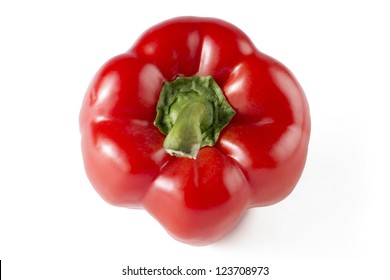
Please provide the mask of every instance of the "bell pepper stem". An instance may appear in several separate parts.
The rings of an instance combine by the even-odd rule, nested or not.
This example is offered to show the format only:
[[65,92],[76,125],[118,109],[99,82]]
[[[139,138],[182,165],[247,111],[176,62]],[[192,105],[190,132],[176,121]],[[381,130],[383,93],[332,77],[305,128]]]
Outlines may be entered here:
[[201,145],[202,139],[201,124],[206,114],[206,106],[201,102],[195,102],[189,104],[182,109],[177,118],[177,120],[168,134],[165,139],[164,143],[164,147],[167,152],[171,155],[179,157],[186,157],[195,159],[199,151]]
[[157,113],[154,123],[163,134],[167,135],[164,141],[164,147],[167,153],[174,156],[181,157],[196,158],[200,149],[205,146],[213,146],[217,141],[221,130],[229,123],[235,112],[225,98],[222,91],[211,76],[194,76],[190,77],[179,77],[171,82],[165,82],[162,87],[156,109]]

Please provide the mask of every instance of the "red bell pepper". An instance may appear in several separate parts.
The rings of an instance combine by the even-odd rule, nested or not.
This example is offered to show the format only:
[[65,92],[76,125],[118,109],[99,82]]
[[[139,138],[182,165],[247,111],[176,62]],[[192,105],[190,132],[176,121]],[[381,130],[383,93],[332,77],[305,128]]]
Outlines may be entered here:
[[209,18],[183,17],[166,21],[151,28],[142,35],[129,51],[111,59],[98,71],[87,92],[81,109],[80,124],[82,139],[82,152],[87,175],[97,192],[110,204],[133,208],[144,208],[161,223],[174,238],[193,245],[204,245],[212,243],[226,235],[237,223],[247,208],[274,204],[290,194],[300,177],[306,161],[310,131],[310,118],[308,105],[302,89],[291,73],[281,63],[257,50],[248,37],[236,27],[221,20]]

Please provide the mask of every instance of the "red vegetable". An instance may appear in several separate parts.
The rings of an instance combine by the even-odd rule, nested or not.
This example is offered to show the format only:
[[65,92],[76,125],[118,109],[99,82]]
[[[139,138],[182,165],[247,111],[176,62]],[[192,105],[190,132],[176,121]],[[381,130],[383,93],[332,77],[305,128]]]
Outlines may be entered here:
[[310,130],[309,108],[303,91],[291,73],[282,64],[258,51],[246,35],[233,25],[217,19],[189,17],[183,17],[166,21],[147,30],[129,51],[111,59],[97,73],[87,92],[81,109],[80,120],[83,156],[87,175],[98,193],[109,203],[130,208],[143,207],[162,224],[175,239],[194,245],[203,245],[212,243],[226,235],[236,224],[247,208],[273,204],[283,199],[293,190],[304,168],[308,146]]

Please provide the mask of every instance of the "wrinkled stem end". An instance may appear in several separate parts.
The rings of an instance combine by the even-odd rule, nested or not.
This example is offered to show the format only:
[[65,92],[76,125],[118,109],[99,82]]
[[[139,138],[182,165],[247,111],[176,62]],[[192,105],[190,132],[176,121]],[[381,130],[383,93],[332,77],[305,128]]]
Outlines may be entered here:
[[200,148],[200,144],[199,143],[195,143],[191,144],[188,142],[185,143],[185,145],[181,145],[174,143],[176,142],[169,141],[173,138],[167,138],[164,142],[164,147],[167,153],[173,156],[180,157],[186,157],[192,159],[196,159],[197,156]]

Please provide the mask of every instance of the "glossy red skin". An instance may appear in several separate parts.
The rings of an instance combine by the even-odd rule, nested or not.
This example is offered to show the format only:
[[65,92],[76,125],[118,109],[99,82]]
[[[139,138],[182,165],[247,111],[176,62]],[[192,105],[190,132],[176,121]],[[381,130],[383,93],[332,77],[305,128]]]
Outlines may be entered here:
[[[144,208],[161,223],[174,238],[193,245],[204,245],[212,243],[226,235],[237,223],[247,208],[274,204],[289,195],[298,181],[305,164],[310,134],[310,118],[308,105],[303,90],[287,68],[274,59],[259,52],[245,34],[233,25],[217,19],[207,18],[184,17],[166,21],[147,30],[129,51],[111,59],[97,73],[86,94],[80,114],[80,125],[82,137],[82,151],[87,174],[96,191],[110,204],[133,208]],[[153,124],[156,114],[156,106],[162,83],[182,76],[212,75],[223,91],[228,101],[236,111],[236,115],[222,132],[216,146],[202,148],[196,160],[171,156],[163,150],[164,136]]]

